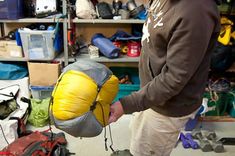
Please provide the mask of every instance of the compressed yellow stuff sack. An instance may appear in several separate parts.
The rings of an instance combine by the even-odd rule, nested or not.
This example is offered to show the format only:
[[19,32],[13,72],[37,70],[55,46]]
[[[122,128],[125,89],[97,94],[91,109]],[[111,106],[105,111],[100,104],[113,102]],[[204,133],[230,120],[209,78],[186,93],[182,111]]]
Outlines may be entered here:
[[94,80],[82,72],[77,71],[73,70],[69,70],[60,77],[58,81],[52,94],[53,98],[53,106],[52,112],[55,118],[61,120],[66,120],[75,118],[81,116],[90,110],[90,107],[95,99],[98,92],[97,86]]
[[90,111],[91,107],[96,100],[97,102],[95,108],[93,112],[96,118],[101,125],[104,126],[108,125],[108,121],[110,109],[110,105],[117,94],[118,90],[118,84],[119,82],[117,77],[112,74],[101,87],[101,88],[98,94],[98,87],[95,81],[87,75],[82,72],[77,71],[73,70],[69,70],[60,77],[54,90],[52,94],[53,98],[53,106],[52,112],[55,118],[59,120],[67,120],[79,117]]
[[[116,96],[118,92],[119,88],[119,81],[117,77],[113,75],[112,75],[109,80],[106,81],[101,88],[100,92],[98,93],[97,102],[96,108],[94,109],[94,113],[96,117],[97,120],[104,126],[108,125],[108,122],[110,110],[110,105]],[[101,107],[102,105],[102,109]]]

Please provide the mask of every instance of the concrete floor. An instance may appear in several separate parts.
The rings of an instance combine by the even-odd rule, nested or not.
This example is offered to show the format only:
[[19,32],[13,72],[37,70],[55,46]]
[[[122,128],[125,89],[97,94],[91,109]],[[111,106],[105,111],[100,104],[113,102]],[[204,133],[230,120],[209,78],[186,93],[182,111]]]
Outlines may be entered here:
[[[104,140],[104,129],[101,135],[91,138],[76,138],[66,134],[66,138],[68,141],[68,149],[77,156],[108,156],[111,154],[111,150],[105,151]],[[129,123],[131,116],[132,115],[124,115],[118,122],[111,125],[114,145],[113,146],[114,150],[119,150],[128,149],[130,141],[129,140],[130,138]],[[235,146],[225,146],[225,153],[203,152],[199,149],[198,150],[186,149],[183,148],[181,143],[179,143],[172,153],[171,156],[223,156],[235,156]],[[206,130],[215,130],[218,136],[222,136],[235,137],[235,123],[227,122],[228,123],[218,122],[205,122],[207,123],[202,123],[202,128]],[[53,130],[54,132],[58,132],[61,130],[59,130],[54,127],[53,126]],[[44,127],[36,130],[42,130],[47,128],[49,127]],[[110,144],[110,139],[108,139],[108,147]],[[109,137],[108,128],[107,130],[107,134]]]

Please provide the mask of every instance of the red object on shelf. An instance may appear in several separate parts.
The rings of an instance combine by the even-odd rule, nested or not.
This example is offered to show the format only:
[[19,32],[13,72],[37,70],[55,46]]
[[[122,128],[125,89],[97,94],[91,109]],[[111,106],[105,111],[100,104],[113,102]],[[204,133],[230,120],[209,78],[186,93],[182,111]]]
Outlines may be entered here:
[[128,49],[127,56],[132,57],[136,57],[140,56],[141,48],[140,42],[136,42],[130,41],[132,42],[128,42],[127,45]]
[[121,48],[122,43],[118,41],[114,41],[113,43],[117,48]]

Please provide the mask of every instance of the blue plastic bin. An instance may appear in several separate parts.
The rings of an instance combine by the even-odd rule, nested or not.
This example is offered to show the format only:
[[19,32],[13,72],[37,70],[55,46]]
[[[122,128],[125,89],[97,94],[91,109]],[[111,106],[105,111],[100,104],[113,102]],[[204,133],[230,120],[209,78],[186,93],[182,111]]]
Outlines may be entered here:
[[45,99],[51,97],[52,91],[53,93],[54,86],[30,86],[31,92],[33,99]]
[[115,101],[119,100],[119,99],[132,93],[133,92],[138,91],[140,88],[140,83],[138,71],[138,68],[134,68],[130,67],[126,68],[127,67],[110,67],[110,69],[113,73],[115,76],[119,77],[123,75],[127,74],[129,75],[131,80],[134,83],[132,84],[119,84],[119,91],[117,95],[114,100]]
[[140,85],[138,84],[119,84],[119,91],[117,95],[114,100],[115,101],[119,100],[119,99],[132,93],[133,92],[138,91],[140,89]]
[[0,19],[18,19],[23,17],[23,0],[0,0]]

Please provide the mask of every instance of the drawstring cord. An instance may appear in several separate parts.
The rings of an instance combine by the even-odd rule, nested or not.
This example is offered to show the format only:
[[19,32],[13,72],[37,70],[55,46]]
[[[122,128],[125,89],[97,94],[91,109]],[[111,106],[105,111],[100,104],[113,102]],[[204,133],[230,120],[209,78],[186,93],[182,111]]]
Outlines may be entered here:
[[3,129],[1,124],[0,123],[0,127],[4,138],[7,144],[9,145],[9,143],[7,139]]
[[109,125],[109,129],[110,139],[111,143],[110,146],[109,146],[112,151],[113,153],[114,151],[114,150],[112,146],[113,146],[113,139],[112,138],[111,127],[109,123],[108,127]]
[[[105,119],[103,106],[98,102],[101,107],[102,112],[103,122],[105,127],[104,128],[104,136],[105,146],[105,150],[108,151],[107,140],[108,140],[107,135],[106,124]],[[113,153],[114,151],[114,150],[112,146],[113,146],[113,141],[112,137],[111,128],[110,124],[108,125],[109,127],[109,131],[110,139],[111,143],[109,147],[112,151]]]
[[98,102],[100,106],[102,111],[102,115],[104,126],[104,136],[105,146],[105,150],[108,151],[107,140],[107,135],[106,124],[105,119],[103,106]]

